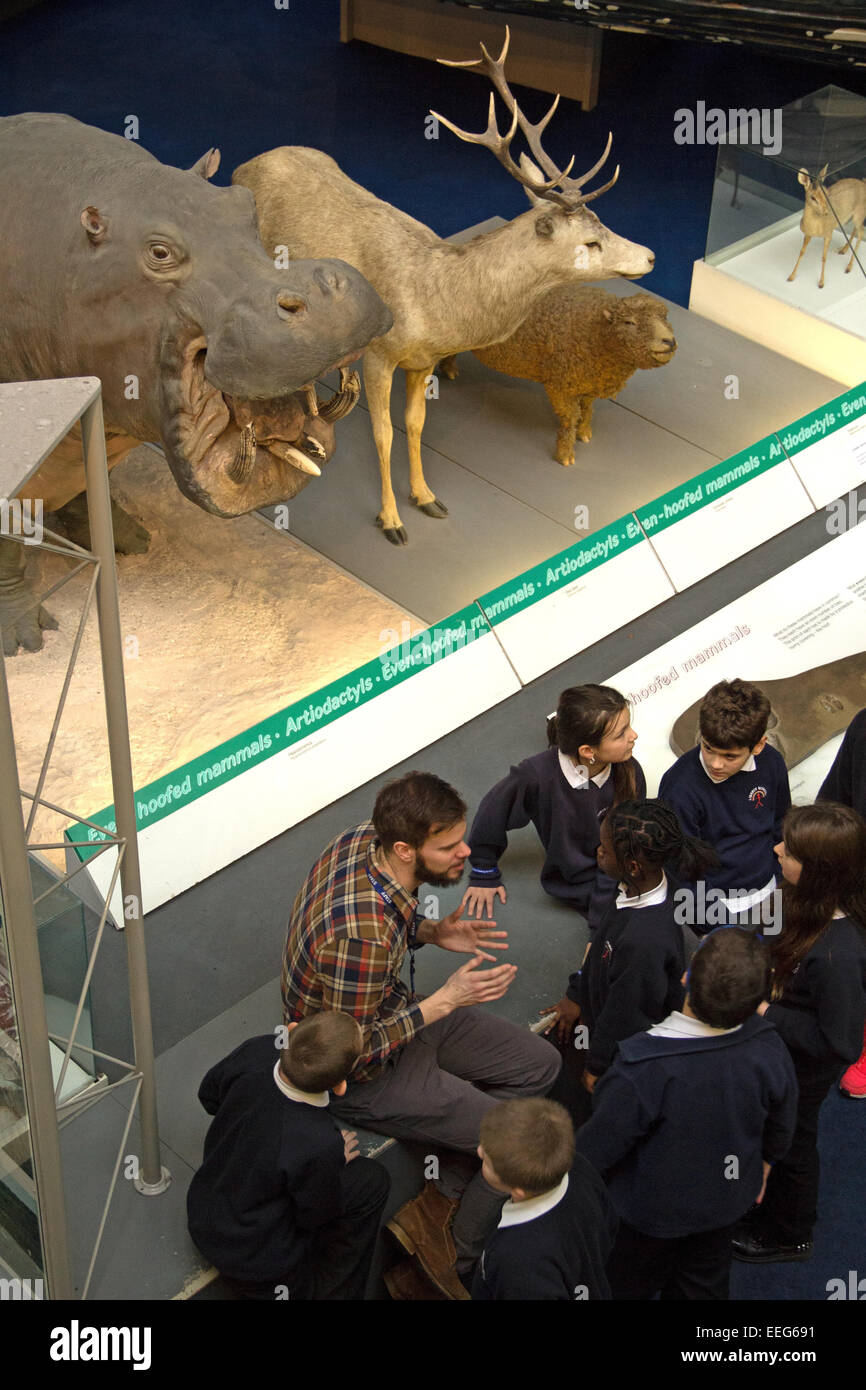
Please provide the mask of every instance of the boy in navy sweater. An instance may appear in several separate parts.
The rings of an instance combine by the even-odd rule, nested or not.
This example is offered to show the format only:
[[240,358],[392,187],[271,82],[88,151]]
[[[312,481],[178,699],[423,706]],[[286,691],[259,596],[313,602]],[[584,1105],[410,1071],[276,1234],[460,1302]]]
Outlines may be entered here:
[[621,1223],[608,1272],[614,1299],[649,1299],[658,1291],[663,1299],[718,1300],[727,1299],[734,1228],[754,1202],[761,1202],[771,1165],[785,1156],[795,1129],[797,1086],[790,1054],[774,1028],[755,1012],[770,978],[765,946],[754,933],[729,927],[710,934],[693,957],[684,1008],[656,1026],[621,1043],[616,1062],[596,1086],[592,1118],[577,1134],[577,1148],[605,1178]]
[[301,1299],[332,1300],[362,1299],[380,1218],[391,1184],[380,1164],[358,1156],[356,1135],[338,1130],[327,1111],[329,1089],[339,1096],[346,1091],[346,1078],[362,1052],[363,1038],[358,1022],[343,1012],[320,1012],[288,1027],[287,1047],[277,1053],[273,1033],[248,1040],[208,1072],[201,1084],[198,1098],[213,1120],[205,1140],[203,1163],[191,1182],[187,1200],[189,1229],[195,1243],[240,1298],[260,1300]]
[[573,1128],[567,1111],[557,1103],[539,1098],[507,1100],[486,1113],[481,1123],[478,1153],[483,1161],[482,1173],[491,1187],[508,1194],[497,1230],[487,1241],[472,1286],[472,1300],[532,1300],[561,1301],[610,1299],[605,1267],[618,1223],[601,1179],[586,1160],[575,1154]]
[[682,755],[661,779],[658,796],[674,809],[685,832],[708,842],[719,856],[720,866],[700,881],[685,885],[678,902],[685,909],[679,920],[701,934],[710,928],[728,923],[779,928],[776,899],[776,863],[773,850],[781,835],[781,823],[791,803],[787,769],[781,754],[767,743],[766,731],[770,714],[770,701],[757,686],[737,679],[715,685],[706,695],[699,714],[700,744]]

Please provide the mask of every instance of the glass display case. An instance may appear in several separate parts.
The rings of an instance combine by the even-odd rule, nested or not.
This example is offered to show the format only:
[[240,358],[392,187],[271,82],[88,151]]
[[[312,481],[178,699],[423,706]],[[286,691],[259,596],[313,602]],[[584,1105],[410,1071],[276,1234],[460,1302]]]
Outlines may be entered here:
[[726,142],[718,144],[717,163],[704,260],[695,263],[689,308],[849,386],[866,379],[866,242],[861,241],[866,213],[866,98],[830,84],[780,109],[719,112],[725,119]]
[[775,112],[763,113],[763,133],[769,144],[719,144],[705,261],[733,278],[866,340],[866,248],[859,246],[866,209],[866,99],[831,84]]
[[[34,1178],[26,1098],[22,1074],[14,993],[8,962],[3,905],[0,898],[0,1279],[16,1280],[14,1297],[41,1297],[42,1255],[38,1213],[38,1196]],[[67,886],[56,887],[56,878],[37,860],[31,857],[30,866],[48,1029],[58,1039],[69,1038],[87,967],[86,908]],[[83,1049],[93,1047],[89,994],[85,999],[75,1038],[84,1046],[73,1049],[58,1095],[58,1102],[81,1096],[100,1082],[93,1056]],[[49,1042],[55,1086],[60,1079],[65,1051],[62,1041]]]

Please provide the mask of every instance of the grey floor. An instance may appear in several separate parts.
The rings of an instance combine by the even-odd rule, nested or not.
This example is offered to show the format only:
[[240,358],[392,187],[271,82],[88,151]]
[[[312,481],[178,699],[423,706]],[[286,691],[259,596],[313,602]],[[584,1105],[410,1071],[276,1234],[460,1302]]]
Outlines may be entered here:
[[[411,536],[410,548],[399,551],[348,518],[376,513],[375,486],[365,414],[360,408],[341,427],[341,449],[321,487],[306,489],[308,528],[297,527],[303,539],[431,621],[575,539],[568,525],[576,499],[590,506],[592,526],[601,525],[836,394],[839,386],[674,308],[680,352],[664,373],[638,373],[619,402],[600,407],[591,467],[564,471],[546,455],[554,434],[541,389],[499,378],[465,358],[465,378],[452,386],[472,408],[457,415],[435,402],[427,417],[435,480],[455,514],[441,523],[404,509]],[[195,1098],[206,1068],[248,1036],[272,1030],[280,1021],[278,977],[289,907],[308,868],[329,839],[347,826],[367,819],[381,778],[360,788],[147,917],[147,935],[164,1159],[174,1178],[166,1195],[145,1199],[121,1176],[95,1270],[91,1298],[163,1299],[194,1294],[207,1275],[185,1229],[185,1190],[199,1159],[207,1121]],[[830,540],[822,512],[811,517],[544,676],[504,703],[388,771],[389,777],[417,765],[433,770],[459,787],[473,812],[481,796],[512,763],[544,747],[545,716],[565,686],[607,677]],[[510,896],[498,919],[508,929],[518,976],[498,1011],[524,1025],[560,994],[587,937],[582,918],[544,896],[538,884],[542,853],[531,828],[513,835],[504,865]],[[73,1250],[82,1283],[129,1100],[122,1090],[62,1130]],[[110,932],[98,960],[92,994],[95,1046],[120,1057],[131,1053],[125,1004],[125,949],[122,934]],[[400,1145],[385,1156],[392,1173],[392,1209],[410,1194],[420,1172]],[[431,948],[418,953],[418,989],[434,990],[460,960]],[[741,400],[725,401],[720,382],[729,371],[740,374]],[[458,890],[440,893],[443,913],[458,902]],[[621,483],[622,457],[630,459],[628,483]],[[124,1152],[137,1152],[134,1126]],[[587,496],[576,498],[573,478]]]

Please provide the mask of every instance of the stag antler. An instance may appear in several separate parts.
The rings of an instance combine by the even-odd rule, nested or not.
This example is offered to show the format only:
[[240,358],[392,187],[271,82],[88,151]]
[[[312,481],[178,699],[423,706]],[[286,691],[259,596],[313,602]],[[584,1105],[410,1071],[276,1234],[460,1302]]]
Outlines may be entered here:
[[[618,164],[612,177],[605,185],[589,194],[582,193],[583,186],[596,175],[608,157],[612,142],[610,133],[602,156],[591,169],[579,178],[568,178],[575,159],[574,154],[562,171],[542,148],[541,136],[559,105],[560,95],[556,95],[550,108],[541,120],[534,124],[526,118],[509,88],[504,72],[510,41],[510,29],[507,25],[505,39],[499,58],[494,60],[484,44],[480,43],[482,58],[462,61],[438,59],[441,64],[454,67],[477,68],[489,78],[512,115],[511,127],[504,137],[499,130],[495,114],[495,99],[491,93],[487,130],[479,135],[464,131],[437,113],[430,113],[462,140],[490,148],[509,173],[531,192],[570,210],[592,201],[613,186],[619,175]],[[540,183],[512,160],[509,147],[519,126],[535,159],[547,177],[547,181]]]

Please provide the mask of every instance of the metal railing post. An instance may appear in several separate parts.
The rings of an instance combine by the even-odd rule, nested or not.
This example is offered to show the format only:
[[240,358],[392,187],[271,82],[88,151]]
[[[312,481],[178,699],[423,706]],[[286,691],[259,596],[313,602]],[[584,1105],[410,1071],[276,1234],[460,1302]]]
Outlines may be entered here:
[[59,1138],[41,968],[19,786],[14,735],[4,661],[0,655],[0,878],[2,882],[3,908],[32,1156],[38,1201],[44,1271],[50,1298],[66,1301],[74,1297],[68,1257],[68,1240]]
[[117,834],[126,842],[120,876],[129,977],[130,1004],[136,1065],[142,1078],[139,1108],[141,1139],[141,1171],[135,1187],[150,1196],[166,1190],[171,1176],[161,1163],[157,1116],[154,1054],[146,958],[132,769],[130,757],[122,641],[101,398],[95,399],[81,418],[92,551],[100,561],[97,589],[97,605],[109,750]]

